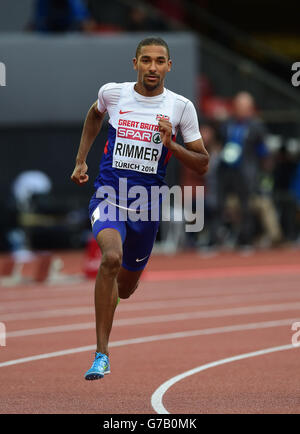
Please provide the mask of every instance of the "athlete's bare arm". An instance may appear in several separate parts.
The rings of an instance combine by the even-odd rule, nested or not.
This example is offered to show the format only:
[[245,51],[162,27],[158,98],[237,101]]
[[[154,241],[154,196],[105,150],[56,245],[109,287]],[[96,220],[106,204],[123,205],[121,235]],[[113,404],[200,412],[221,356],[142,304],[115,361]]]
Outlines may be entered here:
[[185,148],[172,140],[172,125],[169,121],[163,120],[159,120],[159,129],[162,139],[163,145],[170,149],[175,157],[189,168],[197,172],[198,174],[203,175],[207,172],[208,168],[209,158],[209,154],[205,148],[203,140],[201,138],[192,142],[185,143],[186,148]]
[[89,178],[87,174],[88,167],[86,163],[86,159],[89,151],[95,139],[99,133],[106,113],[100,113],[97,107],[97,100],[89,110],[84,123],[81,139],[76,159],[76,163],[75,168],[71,176],[71,180],[75,182],[78,186],[87,183]]

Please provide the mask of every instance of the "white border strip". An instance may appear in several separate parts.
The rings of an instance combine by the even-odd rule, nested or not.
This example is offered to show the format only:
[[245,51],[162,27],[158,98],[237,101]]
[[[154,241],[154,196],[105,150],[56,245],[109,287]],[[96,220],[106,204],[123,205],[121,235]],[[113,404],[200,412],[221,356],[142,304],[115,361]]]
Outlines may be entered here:
[[[143,324],[152,323],[153,321],[164,322],[190,319],[197,318],[208,318],[244,315],[251,314],[255,314],[271,312],[291,311],[295,310],[299,311],[300,307],[300,301],[294,302],[256,305],[250,305],[238,307],[234,307],[222,309],[204,310],[193,312],[159,315],[139,317],[139,324]],[[0,315],[0,321],[4,322],[22,320],[44,318],[51,318],[65,316],[74,316],[93,313],[91,305],[90,307],[70,308],[45,311],[32,312],[28,312],[13,314]],[[122,325],[137,324],[137,318],[128,318],[126,319],[118,319],[114,321],[114,325]]]
[[[291,319],[253,323],[225,326],[221,327],[187,331],[142,337],[125,340],[111,342],[108,348],[151,342],[174,339],[198,336],[203,335],[210,335],[238,331],[277,327],[288,325],[295,321],[292,319]],[[0,363],[0,368],[34,361],[68,355],[78,353],[89,351],[95,351],[95,345],[91,345],[87,346],[79,347],[48,353],[7,361]]]
[[[204,295],[198,297],[184,298],[180,298],[168,300],[157,300],[127,303],[123,303],[118,307],[118,311],[125,312],[139,311],[142,309],[148,310],[187,306],[201,306],[221,304],[228,304],[232,302],[266,301],[270,299],[274,301],[277,299],[283,299],[284,302],[288,302],[291,297],[296,303],[300,297],[299,290],[295,290],[280,292],[269,291],[265,292],[261,291],[255,292],[239,292],[228,294],[215,293],[209,296]],[[1,302],[0,311],[0,319],[6,314],[8,320],[18,320],[18,315],[31,314],[35,315],[37,308],[48,308],[53,304],[57,312],[68,310],[71,313],[73,308],[76,313],[79,308],[84,310],[78,312],[82,314],[93,312],[92,306],[83,306],[82,300],[85,304],[86,300],[82,298],[80,303],[78,298],[73,300],[73,307],[67,304],[66,299],[57,299],[55,300],[49,299],[33,302],[32,300],[16,302]],[[28,306],[35,307],[36,311],[23,311]],[[40,310],[39,312],[44,314],[43,319],[47,314],[48,310]],[[49,314],[56,311],[51,309]],[[20,307],[20,312],[15,310]],[[24,318],[29,319],[28,316]]]
[[227,358],[212,362],[195,368],[178,375],[170,379],[161,385],[153,394],[151,398],[151,404],[156,413],[161,414],[171,414],[166,409],[162,403],[163,397],[167,390],[171,387],[176,383],[187,377],[211,368],[236,361],[267,354],[280,351],[288,350],[296,348],[294,345],[290,344],[286,345],[268,348],[248,353],[242,354]]
[[[95,328],[95,322],[88,322],[84,323],[77,323],[62,325],[43,327],[39,328],[18,330],[9,332],[6,332],[6,338],[14,338],[30,336],[43,335],[57,333],[65,333],[69,332],[87,330]],[[114,327],[125,326],[132,326],[142,324],[147,324],[173,322],[184,320],[194,319],[197,312],[190,314],[185,314],[184,318],[179,314],[173,314],[167,315],[162,318],[157,316],[147,317],[140,317],[125,319],[119,319],[114,321]],[[279,320],[266,321],[265,324],[270,324],[285,325],[294,322],[299,321],[300,317],[296,318]],[[253,324],[264,324],[259,322]],[[233,312],[232,316],[234,316]]]

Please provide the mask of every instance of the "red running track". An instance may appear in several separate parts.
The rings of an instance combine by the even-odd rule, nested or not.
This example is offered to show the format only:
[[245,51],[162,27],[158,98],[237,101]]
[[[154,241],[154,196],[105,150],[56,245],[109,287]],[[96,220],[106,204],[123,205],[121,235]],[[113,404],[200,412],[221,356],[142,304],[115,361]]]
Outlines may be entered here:
[[[6,346],[0,346],[0,413],[98,413],[102,414],[157,413],[300,413],[299,387],[300,381],[299,359],[300,349],[292,346],[292,323],[300,320],[300,255],[298,250],[280,249],[245,256],[235,253],[225,253],[206,258],[198,254],[183,254],[169,257],[153,256],[138,290],[130,300],[122,300],[118,307],[111,336],[110,356],[112,372],[102,380],[88,382],[82,377],[92,362],[95,345],[93,294],[93,281],[61,286],[31,285],[0,289],[0,321],[5,324],[7,333]],[[66,272],[80,272],[81,254],[66,254],[64,258]]]

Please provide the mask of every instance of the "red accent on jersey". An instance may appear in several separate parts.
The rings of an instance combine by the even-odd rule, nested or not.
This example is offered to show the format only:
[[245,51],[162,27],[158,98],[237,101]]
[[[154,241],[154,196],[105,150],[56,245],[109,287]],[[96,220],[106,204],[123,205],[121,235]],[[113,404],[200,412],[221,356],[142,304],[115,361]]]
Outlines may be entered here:
[[109,141],[107,139],[106,145],[105,143],[104,154],[107,154],[108,149],[108,145]]
[[[168,150],[168,152],[166,156],[164,161],[164,165],[166,165],[170,159],[172,155],[172,151],[170,150]],[[176,137],[176,135],[173,135],[172,140],[175,141]]]
[[168,152],[166,156],[164,161],[164,165],[166,165],[171,157],[172,155],[172,151],[168,150]]
[[119,114],[124,114],[132,112],[133,111],[123,111],[121,110],[120,109]]
[[165,120],[169,121],[170,118],[168,117],[170,116],[159,114],[156,115],[156,120]]
[[152,133],[148,131],[139,130],[135,129],[131,129],[123,127],[119,127],[118,129],[117,136],[119,137],[146,142],[151,142],[152,137]]

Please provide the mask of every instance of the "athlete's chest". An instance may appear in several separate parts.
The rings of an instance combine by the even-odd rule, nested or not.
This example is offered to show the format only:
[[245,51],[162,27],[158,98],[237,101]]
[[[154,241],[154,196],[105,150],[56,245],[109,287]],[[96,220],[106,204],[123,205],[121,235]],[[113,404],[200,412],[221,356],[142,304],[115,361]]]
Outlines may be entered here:
[[166,119],[172,123],[173,106],[168,98],[165,98],[161,101],[154,103],[137,102],[134,98],[125,97],[121,98],[111,117],[111,122],[116,131],[116,136],[113,153],[113,159],[112,166],[121,169],[126,169],[153,174],[157,173],[158,165],[162,152],[163,147],[158,124],[160,119]]
[[[115,128],[124,126],[125,127],[136,129],[143,131],[153,132],[158,131],[158,123],[160,119],[166,119],[172,123],[173,108],[173,99],[169,97],[165,97],[156,102],[145,102],[136,100],[136,98],[128,96],[124,93],[120,95],[118,103],[110,114],[111,123]],[[147,133],[145,137],[148,137]]]

